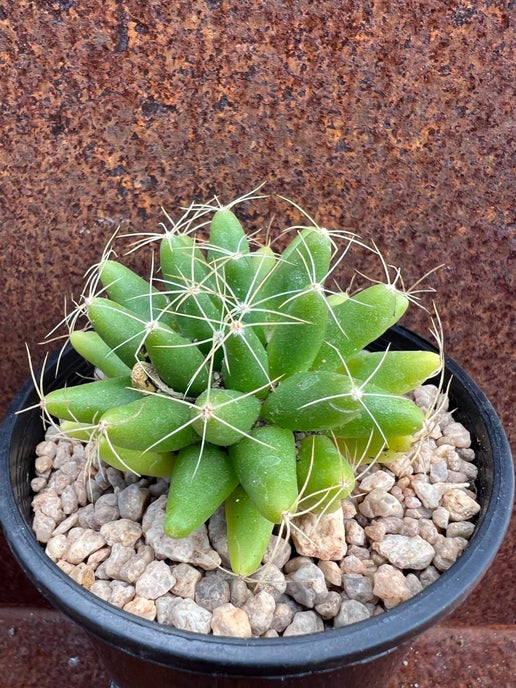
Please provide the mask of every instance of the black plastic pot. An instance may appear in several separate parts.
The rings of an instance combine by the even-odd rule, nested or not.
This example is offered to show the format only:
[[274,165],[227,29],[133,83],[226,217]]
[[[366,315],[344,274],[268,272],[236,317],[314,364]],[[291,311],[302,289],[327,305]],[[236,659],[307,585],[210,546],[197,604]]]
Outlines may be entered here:
[[[471,431],[479,469],[479,496],[481,507],[476,530],[468,547],[458,561],[433,584],[408,601],[384,614],[344,628],[311,635],[274,639],[235,639],[192,634],[147,621],[112,607],[78,585],[55,566],[34,538],[31,528],[30,483],[35,445],[42,439],[43,432],[38,408],[15,416],[17,411],[38,402],[32,383],[28,381],[14,400],[0,428],[0,488],[1,520],[5,535],[15,556],[36,587],[50,602],[87,631],[98,648],[116,688],[140,688],[148,683],[154,688],[204,686],[212,688],[279,685],[299,688],[333,686],[344,688],[384,686],[402,658],[404,646],[416,636],[451,613],[475,587],[491,563],[503,539],[511,514],[514,486],[513,464],[508,443],[499,419],[487,398],[467,374],[454,361],[446,360],[447,377],[452,379],[450,394],[452,407],[457,408],[455,417]],[[45,377],[45,388],[78,383],[87,369],[74,352],[68,352],[61,361],[56,378],[56,357],[50,360]],[[389,341],[394,349],[434,348],[417,336],[397,326],[381,342]]]

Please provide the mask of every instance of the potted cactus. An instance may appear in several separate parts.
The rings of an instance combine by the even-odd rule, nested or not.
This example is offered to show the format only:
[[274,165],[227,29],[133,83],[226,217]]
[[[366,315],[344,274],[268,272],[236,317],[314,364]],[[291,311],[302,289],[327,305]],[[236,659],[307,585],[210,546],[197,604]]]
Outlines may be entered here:
[[[68,351],[57,382],[40,388],[38,406],[59,432],[94,447],[96,461],[127,472],[170,480],[162,531],[171,539],[183,539],[200,529],[217,510],[223,510],[227,532],[228,557],[232,575],[245,578],[259,571],[274,532],[287,538],[300,514],[315,513],[320,520],[341,509],[342,500],[353,497],[357,471],[413,452],[429,427],[434,409],[423,411],[409,394],[429,378],[450,379],[450,361],[444,370],[444,354],[401,330],[392,330],[414,297],[397,286],[385,265],[386,279],[350,293],[336,289],[331,276],[355,245],[379,254],[353,234],[325,230],[312,221],[293,230],[281,252],[245,232],[231,204],[225,207],[193,206],[164,234],[140,237],[134,247],[141,250],[150,244],[159,256],[159,269],[144,278],[114,258],[109,244],[99,264],[90,269],[83,299],[66,319],[71,347],[96,373],[86,382],[71,378],[65,368],[78,358]],[[334,671],[354,686],[393,663],[391,649],[401,644],[409,631],[398,631],[390,648],[384,640],[370,652],[353,646],[350,657],[339,661],[336,646],[346,642],[345,629],[331,632],[322,656],[310,657],[313,637],[291,640],[309,658],[293,667],[284,643],[277,660],[270,660],[276,649],[238,640],[206,638],[207,654],[192,659],[191,650],[202,642],[198,637],[168,629],[150,629],[142,619],[131,619],[138,641],[124,651],[124,667],[112,657],[113,632],[108,609],[87,591],[87,605],[98,604],[100,624],[90,618],[85,625],[107,645],[103,651],[119,688],[142,684],[143,676],[189,686],[192,670],[207,674],[206,685],[240,685],[238,675],[295,682],[291,685],[324,685],[322,675]],[[461,590],[456,590],[448,606],[451,610],[480,576],[479,565],[473,563]],[[242,654],[226,672],[216,653]],[[419,631],[444,612],[426,608]],[[375,343],[389,331],[393,341],[377,351]],[[151,660],[133,675],[136,654]],[[59,605],[75,619],[78,615],[65,599]],[[484,568],[495,553],[498,540],[492,542]],[[358,671],[368,653],[376,660]],[[308,671],[317,673],[317,679],[301,678]],[[42,585],[53,600],[58,594]],[[509,456],[503,439],[500,453]],[[506,524],[508,509],[499,518]]]

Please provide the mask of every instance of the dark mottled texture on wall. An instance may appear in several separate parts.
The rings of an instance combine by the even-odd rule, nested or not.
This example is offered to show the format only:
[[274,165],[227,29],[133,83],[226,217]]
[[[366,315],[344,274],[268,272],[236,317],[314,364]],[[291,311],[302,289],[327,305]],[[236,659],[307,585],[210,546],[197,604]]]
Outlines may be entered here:
[[[36,345],[63,314],[64,298],[77,293],[85,267],[99,257],[102,244],[116,229],[153,231],[163,218],[161,205],[171,210],[194,199],[207,201],[216,193],[224,203],[265,181],[267,192],[292,197],[327,226],[348,228],[376,241],[392,264],[402,267],[408,284],[441,263],[447,264],[429,280],[436,289],[448,350],[484,387],[509,429],[514,433],[514,296],[516,255],[514,205],[513,14],[507,2],[375,1],[266,2],[184,2],[98,0],[28,2],[0,3],[0,324],[2,411],[28,372],[23,343],[28,342],[38,363],[45,351]],[[244,217],[265,228],[274,212],[273,228],[293,212],[275,198],[243,207]],[[507,608],[490,607],[485,589],[495,585],[493,576],[459,615],[506,620]],[[408,320],[417,330],[427,326],[418,311]],[[501,567],[510,552],[510,543],[499,558]]]

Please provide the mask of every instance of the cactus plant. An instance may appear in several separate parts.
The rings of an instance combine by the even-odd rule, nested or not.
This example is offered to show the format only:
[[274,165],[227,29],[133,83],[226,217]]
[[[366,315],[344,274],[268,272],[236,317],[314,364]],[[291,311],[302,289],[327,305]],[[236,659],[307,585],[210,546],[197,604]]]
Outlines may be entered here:
[[[144,278],[111,257],[109,248],[89,275],[86,297],[69,319],[71,345],[95,367],[101,378],[86,384],[54,390],[43,396],[42,404],[48,418],[59,419],[63,433],[97,442],[99,457],[112,466],[148,475],[169,476],[171,481],[164,530],[172,539],[186,536],[203,523],[224,503],[231,567],[237,575],[249,575],[259,567],[273,529],[304,509],[321,514],[335,509],[354,489],[354,471],[361,461],[388,460],[401,445],[406,450],[423,426],[424,415],[407,394],[441,368],[441,356],[427,352],[367,352],[366,347],[400,319],[412,299],[388,279],[352,294],[333,290],[330,277],[353,244],[364,244],[349,232],[331,232],[313,223],[291,229],[293,235],[280,253],[244,231],[231,205],[226,207],[192,206],[172,228],[143,239],[137,248],[159,241],[160,275]],[[77,328],[80,312],[87,316],[86,328]]]

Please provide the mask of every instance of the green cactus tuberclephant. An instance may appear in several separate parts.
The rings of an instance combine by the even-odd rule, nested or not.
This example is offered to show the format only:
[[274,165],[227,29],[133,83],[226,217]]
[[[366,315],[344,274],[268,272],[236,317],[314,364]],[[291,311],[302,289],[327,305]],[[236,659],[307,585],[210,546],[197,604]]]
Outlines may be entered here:
[[[187,537],[224,504],[231,567],[239,576],[253,573],[260,565],[274,526],[307,509],[319,514],[335,511],[354,488],[354,471],[361,460],[383,460],[409,447],[424,422],[423,412],[406,395],[441,368],[438,354],[421,351],[367,352],[366,347],[400,319],[409,305],[409,296],[390,283],[376,283],[353,294],[333,291],[329,283],[333,268],[356,238],[345,232],[330,232],[315,225],[295,229],[284,251],[276,254],[269,245],[260,246],[243,228],[231,207],[213,208],[207,234],[193,230],[193,220],[161,235],[159,249],[160,274],[145,279],[108,255],[96,267],[98,294],[89,295],[82,307],[88,318],[87,327],[70,332],[70,344],[100,372],[100,380],[48,392],[42,402],[47,415],[60,420],[62,433],[96,442],[99,457],[115,468],[171,479],[164,529],[171,538]],[[206,206],[201,227],[205,227]]]

